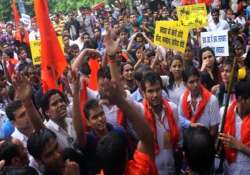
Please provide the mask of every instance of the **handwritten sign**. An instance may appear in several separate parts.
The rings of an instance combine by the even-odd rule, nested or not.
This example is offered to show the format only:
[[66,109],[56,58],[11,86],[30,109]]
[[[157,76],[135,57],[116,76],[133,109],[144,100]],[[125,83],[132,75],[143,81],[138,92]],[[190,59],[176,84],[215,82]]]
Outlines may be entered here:
[[228,36],[228,31],[226,30],[220,30],[222,31],[208,32],[202,32],[201,35],[201,47],[210,47],[214,50],[215,54],[215,56],[229,56]]
[[[32,57],[33,66],[34,65],[40,65],[41,63],[41,44],[40,40],[34,40],[30,41],[30,46]],[[61,35],[60,37],[59,35],[58,40],[60,44],[62,49],[64,48],[63,41]]]
[[24,24],[29,25],[30,25],[31,21],[31,19],[29,15],[25,14],[22,13],[21,16],[21,20]]
[[206,5],[203,3],[199,4],[182,6],[177,7],[177,11],[178,19],[180,23],[180,25],[185,26],[191,28],[189,29],[203,27],[208,25],[207,14],[207,12]]
[[182,26],[178,26],[178,21],[157,21],[156,24],[154,39],[154,43],[157,45],[160,45],[164,47],[178,51],[184,53],[186,48],[188,38],[188,34],[189,30],[188,28]]

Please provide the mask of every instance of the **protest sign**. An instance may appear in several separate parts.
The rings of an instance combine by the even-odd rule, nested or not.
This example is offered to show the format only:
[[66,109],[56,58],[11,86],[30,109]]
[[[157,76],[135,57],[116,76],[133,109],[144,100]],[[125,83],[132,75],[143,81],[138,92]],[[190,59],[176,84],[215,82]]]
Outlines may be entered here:
[[157,45],[160,45],[164,47],[178,51],[184,53],[187,43],[189,29],[185,27],[181,26],[178,26],[178,21],[157,21],[156,24],[154,39],[154,43]]
[[[30,41],[30,48],[32,56],[32,59],[33,65],[40,65],[41,63],[41,41],[39,40],[34,40]],[[62,49],[64,48],[63,43],[62,37],[60,36],[59,35],[58,40],[60,44]]]
[[21,16],[21,20],[24,24],[29,25],[30,25],[31,21],[31,19],[29,15],[25,14],[22,13]]
[[190,29],[202,27],[209,25],[208,24],[207,16],[207,12],[206,5],[203,3],[199,4],[182,6],[177,7],[177,11],[178,19],[179,21],[181,26],[185,26],[190,28]]
[[201,47],[210,47],[214,50],[215,54],[215,56],[229,56],[228,36],[228,31],[226,30],[220,30],[222,31],[206,32],[202,32],[201,35]]

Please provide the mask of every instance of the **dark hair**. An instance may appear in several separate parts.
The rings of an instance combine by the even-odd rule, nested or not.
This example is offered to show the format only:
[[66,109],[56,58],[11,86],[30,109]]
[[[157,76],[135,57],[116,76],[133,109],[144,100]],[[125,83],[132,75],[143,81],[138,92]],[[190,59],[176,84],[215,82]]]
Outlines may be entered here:
[[51,138],[52,139],[57,139],[57,138],[56,134],[52,131],[46,128],[45,128],[40,129],[40,130],[33,133],[32,134],[28,139],[27,143],[27,147],[28,151],[34,158],[39,160],[41,158],[41,154],[43,153],[45,146]]
[[15,97],[15,88],[13,86],[9,86],[8,92],[8,96],[11,101],[14,101]]
[[87,102],[84,107],[84,111],[83,111],[86,118],[89,119],[90,114],[90,110],[99,106],[99,104],[98,100],[94,99],[92,99],[88,101]]
[[97,79],[103,78],[107,78],[107,79],[111,80],[111,75],[110,70],[108,66],[103,66],[105,67],[102,67],[98,70],[97,75]]
[[183,75],[183,81],[186,82],[187,82],[189,77],[191,76],[195,76],[200,77],[200,73],[198,69],[192,66],[188,67],[190,68],[184,70]]
[[7,49],[5,50],[4,51],[4,52],[8,57],[13,58],[14,56],[14,54],[12,50],[8,49]]
[[27,52],[24,48],[20,47],[19,47],[17,51],[17,55],[19,55],[23,52],[21,51],[25,51],[27,54]]
[[134,63],[128,62],[122,62],[120,66],[120,72],[123,73],[124,69],[125,66],[129,64],[130,65],[133,67],[134,67],[133,64]]
[[199,56],[200,60],[199,58],[200,64],[201,66],[202,64],[202,56],[204,52],[209,51],[211,52],[214,57],[215,57],[215,55],[214,50],[210,47],[205,47],[201,49],[199,53]]
[[145,64],[141,64],[140,66],[139,64],[139,67],[135,69],[134,77],[135,79],[136,80],[140,82],[142,81],[143,75],[144,73],[149,71],[153,71],[150,67],[150,66]]
[[143,77],[141,83],[142,90],[144,91],[146,90],[146,86],[145,86],[148,81],[150,84],[154,84],[158,82],[160,83],[161,88],[163,87],[162,80],[160,76],[160,75],[155,72],[151,71],[148,72],[143,75]]
[[212,137],[208,129],[204,127],[191,127],[186,130],[184,137],[183,147],[188,165],[192,171],[196,172],[197,173],[209,173],[211,170],[213,164],[215,151],[214,148],[214,142]]
[[124,33],[129,34],[128,28],[127,30],[124,26],[122,29],[121,27],[120,33]]
[[101,29],[98,27],[94,27],[94,30],[92,31],[97,30],[101,33]]
[[87,76],[91,74],[91,69],[88,63],[83,63],[80,68],[80,72],[85,75],[87,75]]
[[5,140],[3,144],[0,147],[0,160],[5,160],[5,166],[11,166],[11,162],[13,158],[19,156],[19,150],[18,145],[17,145],[13,143],[12,143],[11,139],[7,139],[9,140]]
[[222,65],[231,65],[232,67],[233,63],[233,59],[230,57],[226,57],[224,60],[223,58]]
[[14,101],[8,104],[8,107],[7,105],[5,112],[6,110],[6,114],[9,120],[11,121],[15,121],[15,114],[13,113],[17,112],[15,111],[22,107],[22,104],[20,100],[16,101]]
[[219,9],[215,8],[214,7],[211,11],[211,14],[216,13],[220,14],[220,13]]
[[49,108],[49,104],[51,96],[56,95],[54,94],[59,94],[66,103],[67,101],[65,95],[60,91],[56,89],[52,89],[48,91],[43,95],[40,105],[44,114],[45,114],[45,113]]
[[79,51],[79,46],[76,44],[72,44],[70,47],[70,49],[74,49],[72,50],[78,49]]
[[238,82],[235,86],[235,90],[236,98],[242,97],[240,98],[246,99],[250,98],[250,89],[249,91],[250,87],[250,81],[248,80],[246,81],[242,81]]
[[120,171],[124,170],[124,167],[126,163],[127,151],[128,144],[127,141],[125,134],[120,133],[113,131],[111,131],[101,139],[98,143],[97,147],[96,152],[98,163],[101,169],[103,169],[105,174],[110,174],[116,172],[123,173]]
[[8,167],[4,169],[0,174],[1,175],[38,175],[37,171],[34,168],[30,167],[22,167],[18,168]]
[[142,34],[143,33],[137,33],[135,37],[135,42],[139,36],[139,38],[141,38],[145,39],[144,38]]
[[[167,87],[169,89],[173,89],[174,81],[175,81],[174,78],[173,74],[171,71],[169,74],[169,83]],[[173,56],[175,57],[171,60],[170,65],[170,67],[175,60],[176,60],[180,61],[183,66],[183,60],[181,56],[179,55],[175,55],[177,56]],[[183,71],[182,74],[183,76]]]

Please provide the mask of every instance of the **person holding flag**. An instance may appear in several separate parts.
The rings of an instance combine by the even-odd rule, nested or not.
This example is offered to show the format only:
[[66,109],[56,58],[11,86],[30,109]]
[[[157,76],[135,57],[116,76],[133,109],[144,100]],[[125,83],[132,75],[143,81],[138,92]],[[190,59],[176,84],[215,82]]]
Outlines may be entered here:
[[231,175],[246,175],[250,173],[250,166],[249,168],[250,160],[250,103],[250,90],[249,92],[250,84],[250,80],[245,82],[239,82],[235,87],[235,92],[237,100],[233,101],[230,105],[227,111],[223,133],[220,133],[219,138],[224,145],[224,152],[225,156],[224,169],[226,174]]

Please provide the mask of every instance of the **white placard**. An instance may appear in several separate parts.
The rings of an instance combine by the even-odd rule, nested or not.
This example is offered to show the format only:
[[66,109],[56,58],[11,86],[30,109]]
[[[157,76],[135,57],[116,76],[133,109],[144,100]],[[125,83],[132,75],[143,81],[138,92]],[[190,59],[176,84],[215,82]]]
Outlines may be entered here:
[[29,25],[31,23],[31,19],[29,15],[25,14],[22,13],[21,16],[22,17],[21,20],[24,24]]
[[214,51],[215,52],[215,56],[229,56],[228,36],[228,31],[226,30],[219,30],[221,31],[206,32],[202,32],[201,35],[201,48],[207,47],[211,47]]

